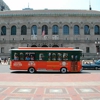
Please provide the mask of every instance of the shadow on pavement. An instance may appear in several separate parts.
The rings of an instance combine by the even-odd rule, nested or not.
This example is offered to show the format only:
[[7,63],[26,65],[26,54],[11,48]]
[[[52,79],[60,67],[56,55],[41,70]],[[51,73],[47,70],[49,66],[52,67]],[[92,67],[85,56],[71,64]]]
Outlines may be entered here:
[[[52,71],[54,72],[48,71],[39,71],[32,74],[92,74],[90,73],[92,72],[84,72],[86,71],[78,72],[69,72],[65,73],[57,72]],[[10,73],[15,74],[30,74],[32,73],[30,73],[27,71],[13,71]]]

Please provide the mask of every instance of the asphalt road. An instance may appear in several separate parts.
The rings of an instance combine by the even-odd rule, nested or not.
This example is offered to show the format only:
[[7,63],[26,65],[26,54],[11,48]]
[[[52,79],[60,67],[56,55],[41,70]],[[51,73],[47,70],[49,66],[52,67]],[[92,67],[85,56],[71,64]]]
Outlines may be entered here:
[[[16,71],[8,69],[11,67],[8,65],[4,65],[0,64],[0,73],[14,73],[18,74],[16,73],[25,74],[29,72],[26,71]],[[93,69],[89,70],[85,70],[87,69],[83,70],[82,71],[82,72],[78,74],[83,74],[90,73],[88,74],[95,73],[100,73],[100,69],[96,70]],[[37,74],[62,74],[59,72],[53,72],[47,71],[49,72],[44,71],[40,72],[42,71],[35,73]],[[66,73],[69,74],[74,74],[72,73]]]

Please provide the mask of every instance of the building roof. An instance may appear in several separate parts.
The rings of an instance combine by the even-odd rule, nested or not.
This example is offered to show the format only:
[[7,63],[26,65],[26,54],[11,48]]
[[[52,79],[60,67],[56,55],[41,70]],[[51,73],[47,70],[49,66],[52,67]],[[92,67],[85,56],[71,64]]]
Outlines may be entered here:
[[9,16],[9,17],[12,16],[100,16],[100,11],[90,10],[17,10],[13,11],[15,10],[11,10],[9,11],[2,11],[0,12],[0,16],[6,16],[4,17]]
[[6,3],[2,0],[0,0],[0,10],[3,6],[5,8],[2,10],[10,10],[10,9]]

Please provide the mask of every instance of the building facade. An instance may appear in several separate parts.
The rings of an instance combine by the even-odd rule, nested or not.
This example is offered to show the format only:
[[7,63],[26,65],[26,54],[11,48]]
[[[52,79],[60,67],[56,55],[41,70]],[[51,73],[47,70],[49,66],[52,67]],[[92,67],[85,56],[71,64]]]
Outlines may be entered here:
[[6,3],[2,0],[0,0],[0,11],[9,10],[10,10],[10,9]]
[[0,50],[1,48],[0,55],[2,57],[8,57],[10,53],[8,49],[17,48],[20,46],[25,47],[30,47],[73,47],[77,49],[79,48],[83,50],[84,55],[84,59],[88,59],[95,58],[99,57],[100,48],[99,44],[100,38],[100,11],[86,10],[32,10],[26,11],[23,10],[19,11],[6,11],[0,12]]

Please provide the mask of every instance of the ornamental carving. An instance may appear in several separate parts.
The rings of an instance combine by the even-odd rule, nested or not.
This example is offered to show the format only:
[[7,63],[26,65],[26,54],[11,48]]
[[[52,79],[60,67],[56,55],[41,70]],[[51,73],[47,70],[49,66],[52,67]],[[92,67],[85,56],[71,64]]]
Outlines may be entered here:
[[83,22],[80,23],[83,24]]
[[90,28],[93,29],[93,27]]
[[48,28],[51,29],[51,27]]
[[27,23],[30,24],[30,22]]
[[62,29],[61,25],[59,28]]
[[38,29],[41,29],[41,27],[38,27]]
[[70,29],[74,28],[72,27],[71,25]]

